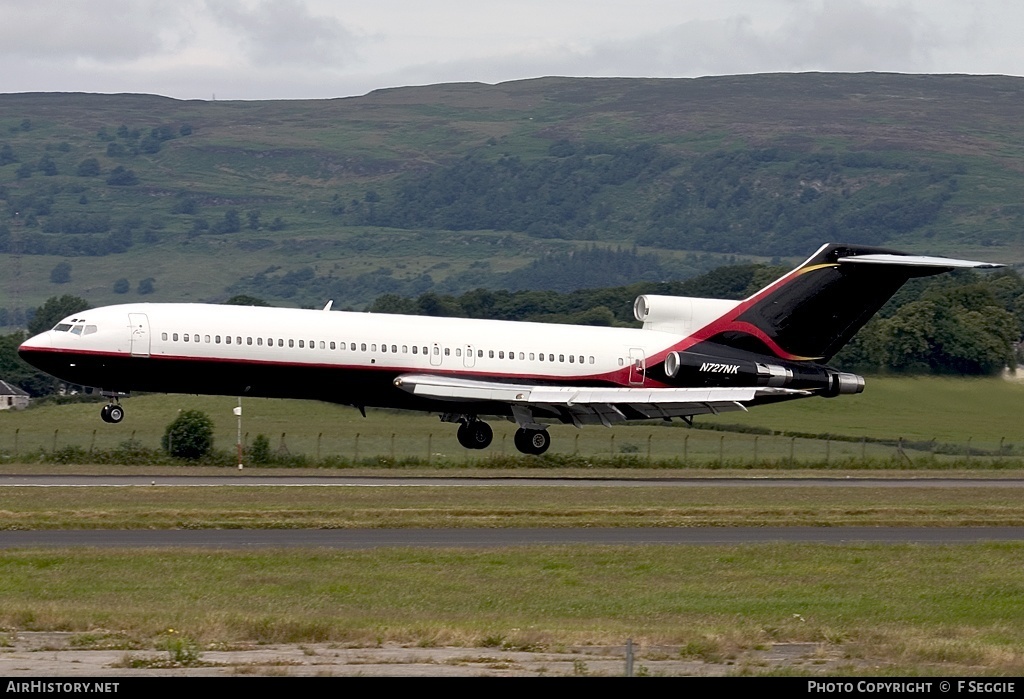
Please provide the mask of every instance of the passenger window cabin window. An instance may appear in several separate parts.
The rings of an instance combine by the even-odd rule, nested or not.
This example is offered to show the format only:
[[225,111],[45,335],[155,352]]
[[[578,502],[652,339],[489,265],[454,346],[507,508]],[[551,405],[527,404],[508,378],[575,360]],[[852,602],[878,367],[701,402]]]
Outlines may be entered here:
[[226,336],[225,339],[225,343],[228,344],[232,344],[232,340],[231,336]]
[[294,339],[289,339],[288,342],[288,347],[290,348],[294,348],[295,344],[295,343]]
[[309,348],[311,349],[315,349],[316,345],[315,341],[314,340],[310,340],[308,344]]
[[450,348],[445,347],[447,348],[444,349],[444,354],[445,356],[449,356],[450,354]]
[[414,354],[418,354],[418,346],[413,346],[412,349],[412,353]]
[[283,338],[279,338],[277,342],[278,347],[284,347],[284,340]]
[[624,361],[622,357],[618,358],[618,365],[620,366],[624,366]]
[[402,352],[403,354],[407,354],[408,352],[408,347],[407,345],[403,345],[402,348]]
[[361,343],[360,347],[362,352],[363,351],[365,352],[367,349],[367,347],[366,343]]
[[462,352],[461,348],[456,348],[456,355],[457,357],[461,357],[462,356]]
[[193,338],[196,343],[200,342],[200,336],[197,334],[195,334]]
[[[326,348],[326,344],[323,340],[319,342],[319,347],[320,349],[324,349]],[[331,345],[331,349],[335,348],[334,347],[334,343],[332,341]]]
[[434,355],[439,355],[440,353],[440,349],[438,346],[434,346]]
[[333,341],[331,341],[330,344],[330,348],[331,350],[335,350],[336,348],[336,343]]
[[559,362],[564,363],[565,361],[565,355],[563,354],[559,354]]
[[574,355],[569,355],[569,362],[571,363],[575,363],[575,359]]
[[221,337],[220,335],[216,335],[215,338],[215,342],[216,344],[220,344],[221,342]]
[[385,353],[388,351],[388,348],[386,344],[382,344],[381,346],[381,350],[384,354]]
[[173,341],[178,341],[178,333],[173,333],[172,337]]
[[168,339],[168,333],[164,332],[163,332],[161,337],[163,341],[167,341]]
[[530,361],[534,361],[535,359],[535,354],[533,353],[529,353],[529,359]]
[[249,347],[250,346],[253,344],[253,340],[252,337],[247,337],[246,339],[246,343]]
[[593,356],[589,356],[589,362],[590,364],[594,364],[595,362],[595,357]]
[[236,336],[236,344],[242,345],[242,340],[241,336]]
[[304,348],[304,340],[300,339],[298,342],[298,347],[300,348]]
[[396,345],[392,345],[391,348],[391,352],[393,353],[397,353],[397,347]]
[[259,337],[258,339],[257,337],[257,344],[258,346],[262,346],[263,344],[263,338]]
[[539,360],[543,362],[544,360],[545,362],[545,355],[542,353],[540,353],[539,356]]
[[498,358],[500,359],[504,359],[504,351],[499,351],[498,354]]
[[184,342],[188,342],[190,341],[190,337],[189,334],[184,334],[183,337]]
[[211,336],[209,335],[205,335],[204,338],[205,343],[210,343],[211,341]]
[[372,343],[371,346],[371,350],[372,352],[376,352],[377,350],[377,345],[374,343]]
[[519,352],[519,360],[524,360],[525,358],[525,353],[523,352]]

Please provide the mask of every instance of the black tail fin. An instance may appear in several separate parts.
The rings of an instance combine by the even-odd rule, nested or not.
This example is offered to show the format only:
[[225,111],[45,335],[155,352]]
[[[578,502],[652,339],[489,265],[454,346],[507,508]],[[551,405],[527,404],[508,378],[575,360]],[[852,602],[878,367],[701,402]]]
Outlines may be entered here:
[[908,279],[932,275],[958,268],[992,268],[1002,265],[944,258],[917,256],[881,248],[832,244],[826,244],[802,265],[742,302],[732,310],[697,333],[702,340],[737,349],[778,356],[782,359],[828,361]]

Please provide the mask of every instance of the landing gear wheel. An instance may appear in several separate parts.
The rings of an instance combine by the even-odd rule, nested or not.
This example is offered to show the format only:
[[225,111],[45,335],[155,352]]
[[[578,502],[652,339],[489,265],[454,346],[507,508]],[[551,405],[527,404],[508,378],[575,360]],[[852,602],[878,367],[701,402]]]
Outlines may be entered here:
[[464,447],[468,449],[485,449],[491,444],[493,437],[493,432],[491,428],[487,423],[477,420],[473,420],[468,422],[464,422],[458,429],[457,436],[459,443]]
[[107,404],[101,410],[101,418],[104,422],[115,424],[121,422],[124,417],[124,410],[120,405],[114,404]]
[[514,435],[514,444],[519,451],[526,454],[536,455],[540,455],[546,452],[550,445],[550,437],[546,430],[530,430],[523,428],[519,428]]

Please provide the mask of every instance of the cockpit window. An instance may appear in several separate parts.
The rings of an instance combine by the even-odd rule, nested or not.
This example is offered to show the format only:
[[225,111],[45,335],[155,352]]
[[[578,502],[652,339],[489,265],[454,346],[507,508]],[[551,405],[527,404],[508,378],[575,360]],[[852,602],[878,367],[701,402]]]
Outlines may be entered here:
[[69,331],[73,334],[77,335],[81,335],[83,330],[83,325],[79,324],[77,324]]
[[61,332],[67,332],[72,326],[68,323],[58,323],[53,329],[54,331]]
[[88,325],[87,323],[84,327],[83,335],[89,335],[97,332],[97,325]]

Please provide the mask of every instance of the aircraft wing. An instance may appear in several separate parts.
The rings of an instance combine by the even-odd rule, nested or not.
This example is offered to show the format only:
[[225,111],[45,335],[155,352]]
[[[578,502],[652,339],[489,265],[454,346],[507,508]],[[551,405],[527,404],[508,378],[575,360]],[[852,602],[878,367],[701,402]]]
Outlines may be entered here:
[[538,419],[553,420],[575,424],[606,424],[628,420],[681,417],[746,409],[743,403],[763,396],[805,396],[813,394],[802,390],[766,387],[651,388],[627,387],[555,386],[493,382],[447,376],[408,374],[397,377],[394,382],[397,387],[424,398],[465,402],[496,402],[510,405],[514,416],[521,425],[535,424]]

